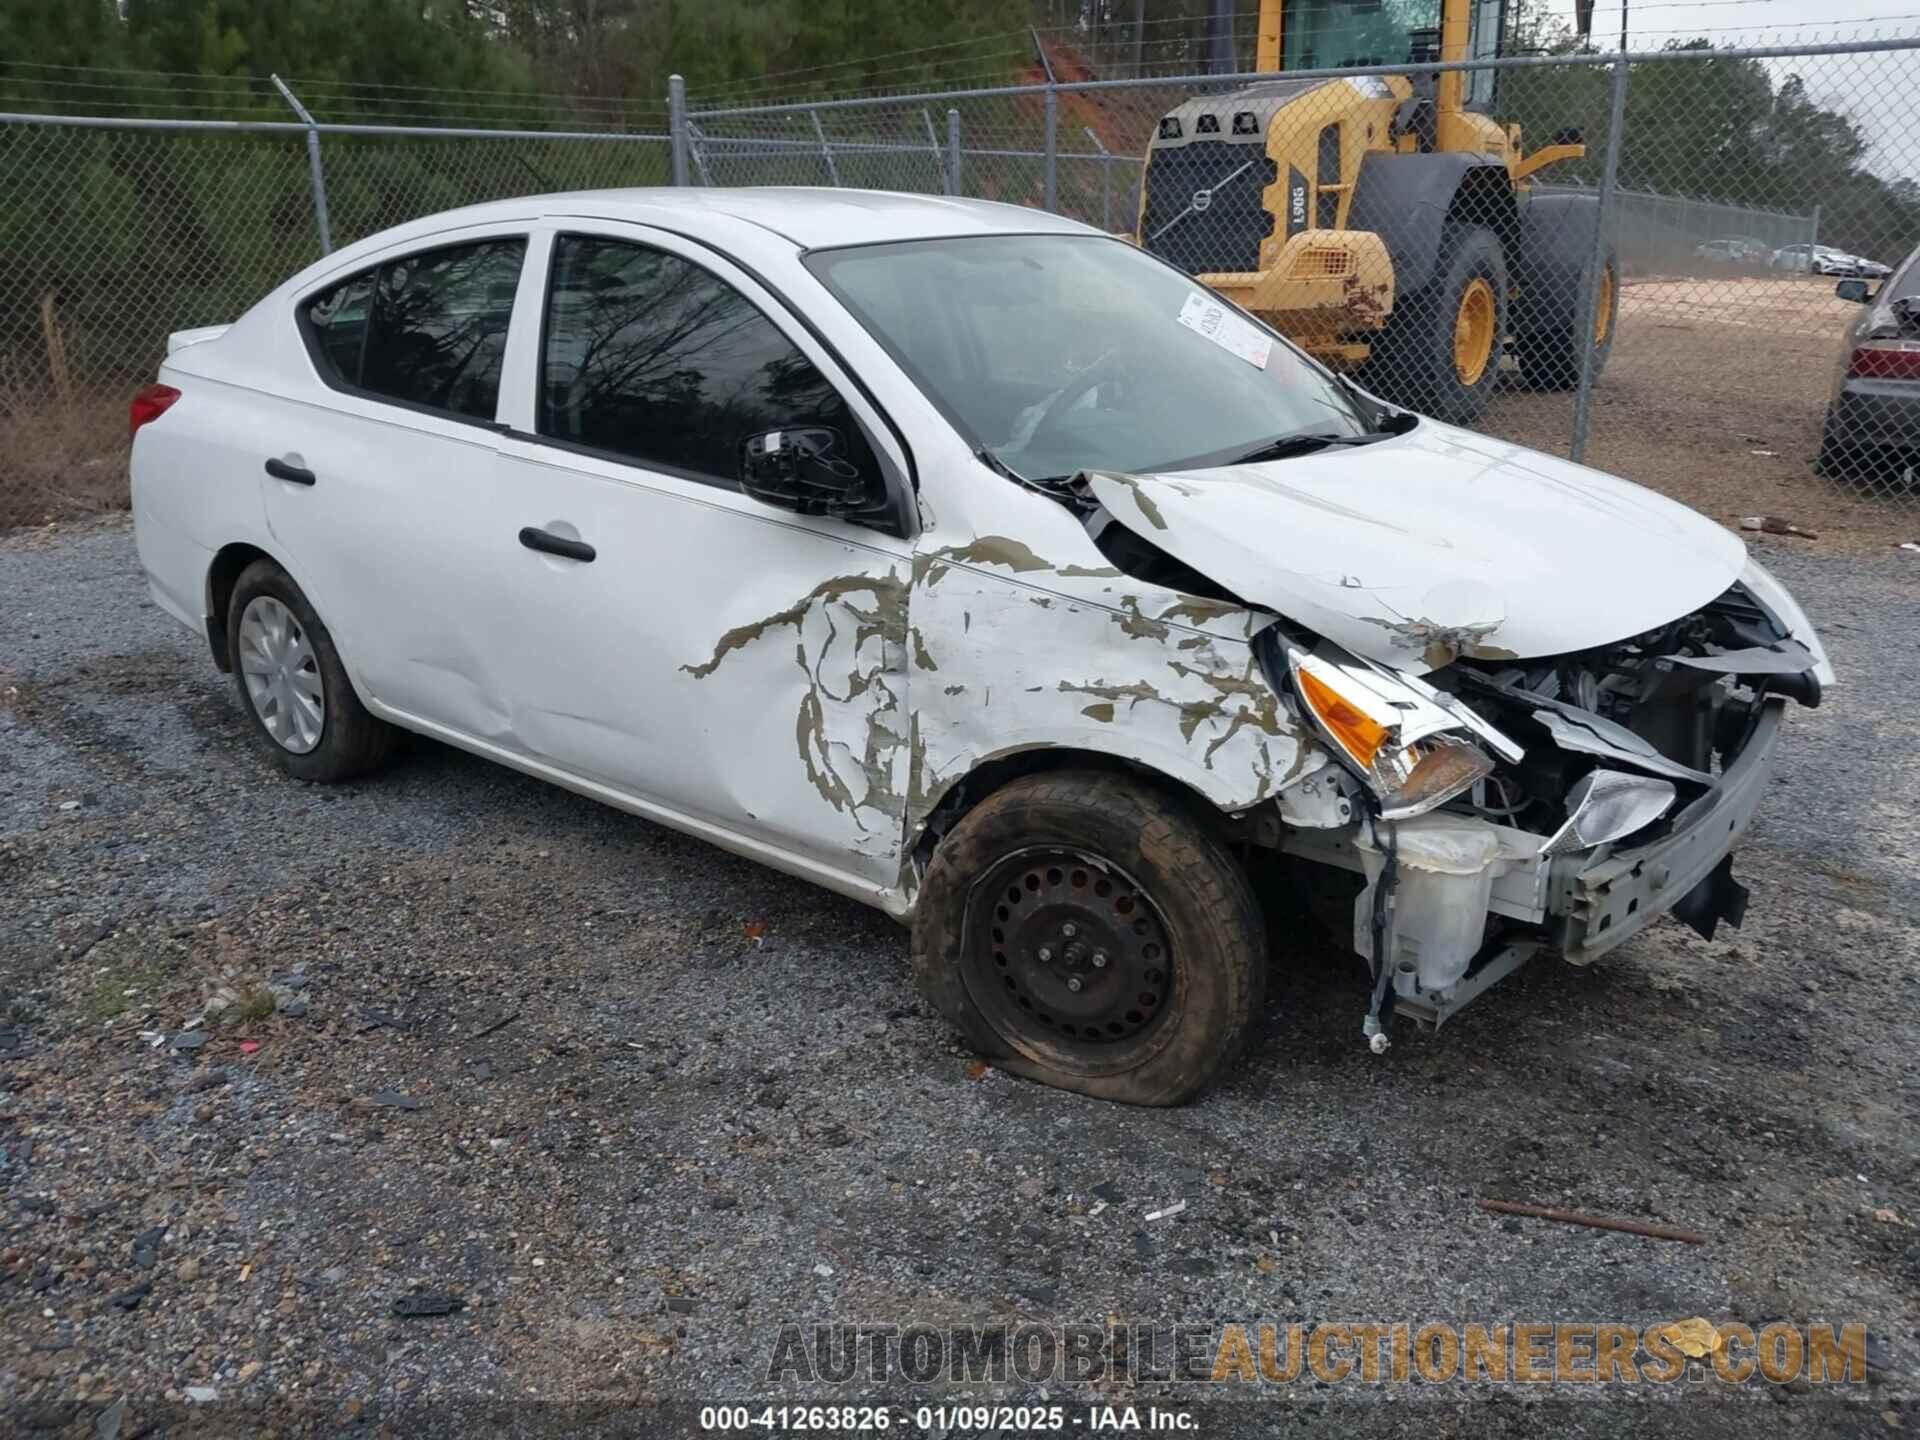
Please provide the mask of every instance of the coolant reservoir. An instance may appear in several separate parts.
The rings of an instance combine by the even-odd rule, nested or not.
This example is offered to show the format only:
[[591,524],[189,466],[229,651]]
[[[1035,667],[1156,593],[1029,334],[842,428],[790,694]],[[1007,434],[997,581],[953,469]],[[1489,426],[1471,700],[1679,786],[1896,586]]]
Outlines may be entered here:
[[[1421,993],[1447,990],[1459,980],[1482,943],[1493,882],[1501,867],[1498,833],[1483,821],[1438,812],[1392,824],[1398,861],[1389,962],[1396,969],[1396,989],[1405,992],[1404,977],[1413,976]],[[1355,949],[1371,960],[1373,896],[1386,858],[1364,831],[1357,839],[1369,884],[1355,904]]]

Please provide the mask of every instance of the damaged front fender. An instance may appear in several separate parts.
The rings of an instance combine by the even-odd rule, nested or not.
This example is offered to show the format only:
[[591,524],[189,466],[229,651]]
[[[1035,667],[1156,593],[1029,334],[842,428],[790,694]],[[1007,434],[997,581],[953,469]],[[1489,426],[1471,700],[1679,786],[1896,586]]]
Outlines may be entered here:
[[1150,584],[1103,566],[1025,566],[1026,556],[980,540],[968,546],[931,549],[915,558],[909,688],[922,701],[913,707],[906,820],[909,847],[953,788],[987,760],[1029,750],[1062,749],[1109,755],[1133,762],[1183,785],[1225,812],[1241,811],[1270,798],[1290,782],[1329,762],[1325,751],[1307,737],[1264,673],[1251,641],[1273,618],[1263,612]]

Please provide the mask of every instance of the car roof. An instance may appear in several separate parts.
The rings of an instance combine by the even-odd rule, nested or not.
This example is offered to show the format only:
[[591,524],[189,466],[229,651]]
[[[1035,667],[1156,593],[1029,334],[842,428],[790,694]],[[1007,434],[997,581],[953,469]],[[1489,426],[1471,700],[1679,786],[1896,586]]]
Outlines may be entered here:
[[574,217],[629,221],[712,235],[746,224],[782,236],[802,249],[954,236],[1020,233],[1103,233],[1079,222],[1030,207],[955,197],[819,187],[755,187],[751,188],[659,187],[568,192],[491,202],[433,216],[383,233],[383,241],[402,240],[416,227],[425,233],[456,224],[484,224],[496,221]]

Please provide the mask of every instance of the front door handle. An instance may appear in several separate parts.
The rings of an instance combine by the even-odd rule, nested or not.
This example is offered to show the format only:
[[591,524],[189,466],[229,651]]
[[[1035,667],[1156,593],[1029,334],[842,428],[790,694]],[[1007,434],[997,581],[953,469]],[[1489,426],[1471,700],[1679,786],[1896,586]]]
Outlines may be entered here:
[[565,538],[534,527],[523,527],[519,532],[519,542],[527,548],[585,563],[594,561],[597,552],[593,546],[583,541]]
[[305,486],[313,486],[317,482],[313,470],[289,464],[277,458],[270,458],[265,461],[264,469],[267,475],[280,480]]

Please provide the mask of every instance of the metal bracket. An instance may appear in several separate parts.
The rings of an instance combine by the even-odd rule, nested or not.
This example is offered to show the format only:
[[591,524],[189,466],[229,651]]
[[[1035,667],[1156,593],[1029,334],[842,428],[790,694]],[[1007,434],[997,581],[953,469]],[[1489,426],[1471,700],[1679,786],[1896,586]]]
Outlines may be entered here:
[[1453,987],[1445,999],[1428,996],[1399,996],[1395,1009],[1436,1030],[1473,1000],[1538,954],[1545,946],[1534,939],[1505,943],[1486,953]]

